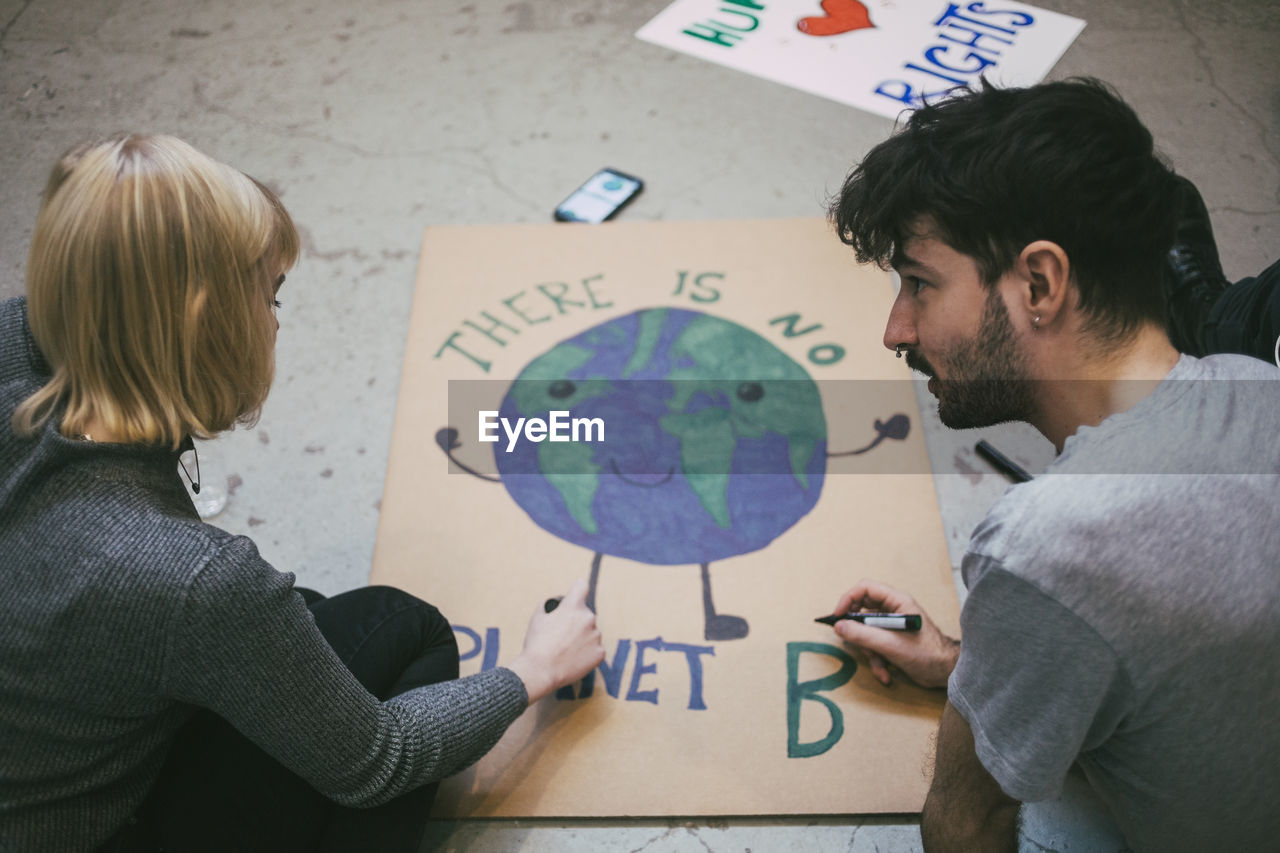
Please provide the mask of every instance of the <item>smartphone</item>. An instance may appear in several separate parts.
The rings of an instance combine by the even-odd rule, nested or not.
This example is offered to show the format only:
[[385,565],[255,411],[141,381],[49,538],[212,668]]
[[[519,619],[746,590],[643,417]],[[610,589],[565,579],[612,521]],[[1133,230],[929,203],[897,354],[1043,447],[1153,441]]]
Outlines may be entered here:
[[640,179],[607,167],[597,172],[554,209],[554,217],[556,221],[598,223],[608,220],[633,199],[643,189],[643,183]]

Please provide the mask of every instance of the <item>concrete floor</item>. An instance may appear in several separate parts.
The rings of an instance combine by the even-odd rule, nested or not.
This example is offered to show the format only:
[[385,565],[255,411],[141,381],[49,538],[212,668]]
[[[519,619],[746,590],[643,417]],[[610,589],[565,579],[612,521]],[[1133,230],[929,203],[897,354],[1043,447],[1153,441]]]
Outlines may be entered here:
[[[547,222],[552,207],[597,166],[612,165],[646,179],[646,192],[622,215],[630,220],[816,216],[851,164],[892,129],[884,119],[642,43],[632,37],[668,0],[517,2],[376,0],[355,4],[326,0],[0,0],[0,298],[21,293],[27,245],[47,169],[64,149],[82,138],[123,129],[172,133],[277,187],[302,229],[306,250],[283,293],[277,383],[259,426],[218,440],[222,469],[234,492],[217,524],[255,538],[266,557],[307,585],[330,594],[368,581],[419,242],[424,225]],[[1280,5],[1272,0],[1040,0],[1037,5],[1084,18],[1088,25],[1050,76],[1096,75],[1114,84],[1144,117],[1174,167],[1200,185],[1212,212],[1226,271],[1234,277],[1254,273],[1275,257],[1280,216]],[[913,851],[921,846],[913,817],[626,822],[464,822],[433,826],[431,842],[445,850],[788,850]],[[926,424],[953,563],[957,564],[968,532],[1005,485],[972,455],[973,436],[948,433]],[[1026,850],[1102,850],[1093,836],[1036,824],[1023,833]],[[1048,462],[1048,445],[1023,429],[982,431],[1034,471]]]

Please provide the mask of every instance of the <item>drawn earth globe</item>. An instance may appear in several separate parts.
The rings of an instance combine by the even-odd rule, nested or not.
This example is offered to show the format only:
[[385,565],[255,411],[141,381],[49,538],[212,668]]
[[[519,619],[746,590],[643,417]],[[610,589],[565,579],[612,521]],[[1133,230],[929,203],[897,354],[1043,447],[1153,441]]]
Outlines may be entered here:
[[[510,497],[544,530],[586,549],[650,564],[688,564],[714,561],[764,548],[810,511],[819,499],[825,473],[827,431],[820,395],[808,372],[769,341],[740,325],[698,311],[653,307],[610,320],[563,341],[530,362],[510,386],[499,415],[513,425],[520,418],[550,419],[557,412],[566,441],[518,441],[509,453],[505,438],[494,445],[497,467]],[[573,441],[572,423],[577,420],[578,440]]]

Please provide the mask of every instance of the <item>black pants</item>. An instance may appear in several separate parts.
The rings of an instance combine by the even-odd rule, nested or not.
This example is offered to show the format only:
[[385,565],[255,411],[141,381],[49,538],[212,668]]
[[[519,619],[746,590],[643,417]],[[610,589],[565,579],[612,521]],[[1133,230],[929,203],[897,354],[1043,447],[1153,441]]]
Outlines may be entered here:
[[1277,347],[1280,343],[1280,286],[1280,260],[1256,276],[1243,279],[1226,290],[1215,303],[1204,326],[1203,338],[1207,354],[1220,353],[1242,353],[1270,362],[1277,360]]
[[[414,851],[418,851],[437,784],[427,785],[371,810],[346,808],[334,804],[211,712],[199,712],[180,732],[157,785],[142,810],[140,822],[131,832],[149,837],[144,843],[107,849],[158,849],[171,853],[194,851]],[[373,694],[383,700],[412,688],[459,677],[459,653],[452,629],[437,609],[406,593],[389,587],[364,587],[329,598],[301,589],[321,633],[360,682]]]

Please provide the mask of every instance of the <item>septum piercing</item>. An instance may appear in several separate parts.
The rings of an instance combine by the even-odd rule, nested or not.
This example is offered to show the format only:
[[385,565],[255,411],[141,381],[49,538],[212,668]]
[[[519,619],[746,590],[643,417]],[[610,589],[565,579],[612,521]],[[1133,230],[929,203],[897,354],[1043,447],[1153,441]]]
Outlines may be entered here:
[[905,345],[899,344],[895,346],[895,351],[896,355],[899,359],[903,357],[903,346]]

